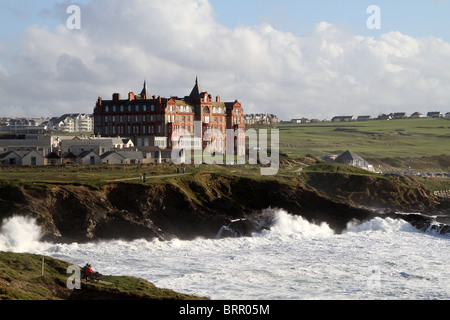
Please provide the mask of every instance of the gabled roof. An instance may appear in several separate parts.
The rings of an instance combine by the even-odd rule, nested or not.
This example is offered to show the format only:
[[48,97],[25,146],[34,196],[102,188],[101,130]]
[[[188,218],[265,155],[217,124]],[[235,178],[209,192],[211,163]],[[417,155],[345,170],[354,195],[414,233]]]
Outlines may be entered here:
[[122,159],[127,159],[124,156],[115,151],[110,151],[103,153],[100,157],[103,159],[111,155],[119,155],[117,156],[124,158]]
[[78,158],[83,158],[87,156],[92,153],[93,153],[93,154],[98,156],[98,154],[93,151],[84,151],[78,155]]
[[60,155],[59,157],[56,153],[52,152],[50,153],[49,154],[45,156],[45,158],[50,159],[60,159]]
[[12,154],[14,154],[19,157],[20,157],[16,152],[12,151],[8,151],[8,152],[1,153],[0,155],[0,159],[5,158]]
[[145,156],[144,152],[140,151],[122,151],[118,150],[120,151],[115,151],[122,156],[127,159],[144,159],[145,157]]
[[61,157],[65,159],[69,159],[70,158],[74,159],[79,158],[76,155],[71,152],[68,152],[64,153]]

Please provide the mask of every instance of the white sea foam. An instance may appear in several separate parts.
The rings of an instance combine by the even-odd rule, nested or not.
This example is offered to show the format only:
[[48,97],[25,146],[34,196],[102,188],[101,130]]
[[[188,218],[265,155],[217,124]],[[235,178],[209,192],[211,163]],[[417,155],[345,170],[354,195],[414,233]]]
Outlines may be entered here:
[[128,275],[144,278],[159,286],[186,293],[208,296],[214,299],[248,299],[252,300],[283,299],[450,299],[450,238],[417,231],[409,223],[399,220],[377,218],[360,225],[351,225],[343,234],[337,235],[326,225],[316,226],[299,217],[292,216],[283,211],[275,211],[275,223],[271,229],[248,238],[206,239],[201,238],[191,241],[174,240],[165,242],[156,240],[117,241],[83,244],[49,244],[36,242],[36,225],[32,220],[14,218],[4,222],[0,237],[0,250],[27,250],[31,252],[48,255],[80,265],[91,262],[95,269],[105,274]]
[[36,224],[35,220],[27,217],[18,216],[16,217],[12,217],[4,220],[0,232],[0,250],[4,251],[23,252],[35,250],[39,245],[39,241],[41,234],[40,227]]

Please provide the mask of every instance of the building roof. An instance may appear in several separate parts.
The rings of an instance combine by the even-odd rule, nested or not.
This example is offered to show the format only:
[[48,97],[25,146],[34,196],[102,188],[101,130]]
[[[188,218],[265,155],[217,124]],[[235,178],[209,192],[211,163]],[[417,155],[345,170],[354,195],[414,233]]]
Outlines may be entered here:
[[150,93],[148,89],[146,79],[144,82],[144,86],[142,92],[141,90],[141,94],[140,94],[143,99],[149,99],[150,97]]
[[77,157],[76,155],[71,152],[68,152],[64,153],[61,157],[65,159],[76,159]]
[[91,154],[92,152],[95,156],[96,155],[100,157],[98,154],[93,151],[85,151],[81,152],[78,156],[78,158],[83,158]]
[[203,92],[198,83],[198,77],[196,77],[195,85],[190,94],[189,97],[193,99],[196,99],[200,98],[202,92]]
[[119,155],[117,156],[124,158],[122,159],[126,159],[127,158],[115,151],[109,151],[104,153],[101,156],[102,160],[103,159],[111,155]]
[[16,152],[12,151],[7,151],[9,152],[0,153],[0,159],[2,159],[7,157],[12,154],[14,154],[19,157],[20,157]]
[[46,139],[0,139],[0,146],[9,147],[50,147],[50,138]]
[[61,142],[61,146],[67,146],[65,145],[74,146],[100,146],[100,145],[104,147],[113,147],[113,143],[112,139],[80,139],[82,140],[75,139],[77,140],[74,139],[70,140],[62,140]]
[[56,153],[52,152],[50,153],[49,154],[45,156],[45,158],[50,159],[60,159],[60,155],[59,157]]
[[336,158],[336,162],[340,163],[344,161],[352,161],[356,160],[365,161],[365,160],[353,152],[349,150],[347,150]]

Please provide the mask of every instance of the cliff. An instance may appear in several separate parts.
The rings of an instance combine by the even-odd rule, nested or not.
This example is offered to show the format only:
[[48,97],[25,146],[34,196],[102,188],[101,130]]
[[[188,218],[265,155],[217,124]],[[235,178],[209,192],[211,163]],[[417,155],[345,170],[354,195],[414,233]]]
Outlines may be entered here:
[[[0,220],[15,215],[33,216],[42,228],[44,239],[55,241],[72,241],[83,242],[104,239],[116,239],[157,238],[165,240],[175,237],[188,240],[198,237],[215,238],[222,226],[241,220],[240,233],[248,234],[261,228],[270,228],[270,218],[260,214],[264,209],[271,208],[283,209],[292,214],[299,215],[314,223],[326,222],[339,234],[351,220],[365,221],[374,217],[379,213],[372,208],[378,208],[408,211],[418,209],[423,211],[434,210],[440,205],[439,201],[422,187],[411,182],[355,175],[325,173],[313,173],[295,178],[282,178],[278,177],[256,178],[208,173],[198,173],[188,178],[184,177],[173,178],[164,183],[147,184],[127,183],[113,183],[98,187],[74,184],[44,185],[3,183],[0,187]],[[250,225],[241,221],[252,221]]]

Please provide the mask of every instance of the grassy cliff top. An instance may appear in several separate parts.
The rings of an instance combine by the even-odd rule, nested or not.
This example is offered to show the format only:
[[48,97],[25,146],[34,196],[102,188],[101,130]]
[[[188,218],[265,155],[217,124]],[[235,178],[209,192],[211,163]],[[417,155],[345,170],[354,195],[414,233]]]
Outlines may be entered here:
[[7,252],[0,252],[0,300],[88,300],[92,299],[99,300],[181,300],[200,300],[204,298],[178,293],[168,289],[161,289],[156,287],[151,283],[145,280],[132,277],[118,276],[105,276],[102,281],[94,283],[82,281],[80,290],[72,290],[67,287],[67,279],[72,275],[66,271],[70,263],[49,257],[44,257],[44,276],[42,276],[42,260],[43,256],[31,254],[22,254]]

